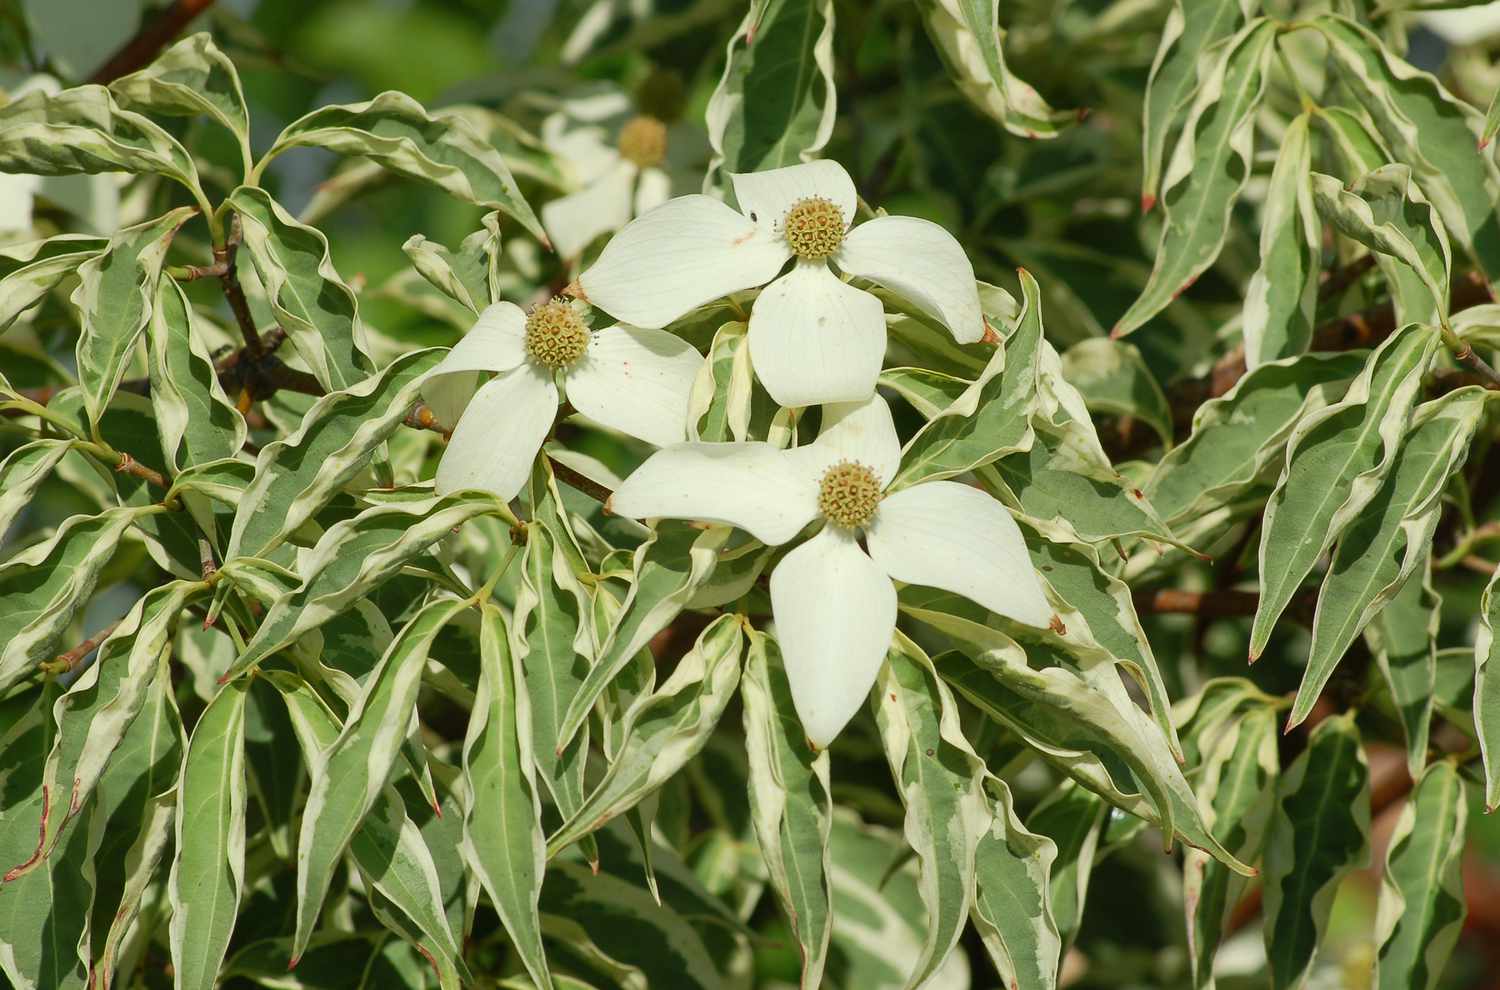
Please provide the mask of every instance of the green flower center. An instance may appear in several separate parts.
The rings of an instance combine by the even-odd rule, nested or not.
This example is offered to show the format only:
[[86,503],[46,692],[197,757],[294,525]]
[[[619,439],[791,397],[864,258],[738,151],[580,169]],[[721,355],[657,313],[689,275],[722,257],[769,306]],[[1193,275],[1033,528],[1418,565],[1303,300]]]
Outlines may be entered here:
[[567,301],[559,297],[554,298],[533,308],[527,316],[524,341],[526,352],[532,360],[549,369],[555,370],[567,367],[583,356],[590,338],[589,331],[582,318]]
[[818,508],[822,515],[834,524],[846,529],[852,529],[867,526],[874,516],[883,495],[881,483],[871,468],[857,462],[843,461],[832,465],[821,478],[818,499]]
[[623,157],[643,169],[656,166],[665,159],[667,148],[667,127],[662,121],[654,117],[643,115],[629,120],[621,129],[618,139],[618,150]]
[[833,255],[841,245],[845,234],[844,219],[838,207],[831,201],[823,197],[814,196],[797,201],[788,211],[783,221],[783,231],[787,244],[795,255],[802,260],[812,262],[822,261]]

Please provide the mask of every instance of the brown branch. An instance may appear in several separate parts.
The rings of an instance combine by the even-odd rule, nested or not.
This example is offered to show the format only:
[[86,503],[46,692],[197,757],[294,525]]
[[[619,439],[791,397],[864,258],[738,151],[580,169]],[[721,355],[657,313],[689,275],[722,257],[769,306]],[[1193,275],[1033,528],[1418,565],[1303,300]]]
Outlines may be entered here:
[[607,507],[613,494],[611,489],[591,479],[553,458],[549,458],[556,478]]
[[43,672],[54,675],[64,673],[71,670],[89,654],[99,647],[115,630],[120,624],[121,620],[117,620],[73,648],[49,661],[41,661],[38,666]]
[[1152,591],[1137,591],[1132,595],[1137,612],[1152,614],[1189,614],[1210,617],[1233,617],[1254,615],[1259,599],[1255,592],[1227,589],[1200,592],[1181,589],[1160,589]]
[[89,82],[104,85],[147,65],[201,13],[210,7],[215,0],[176,0],[173,4],[158,16],[142,24],[136,34],[89,77]]
[[115,469],[119,473],[127,474],[144,479],[150,484],[163,489],[171,487],[165,476],[134,459],[130,454],[120,451],[120,459]]
[[1319,287],[1318,298],[1320,302],[1337,298],[1347,288],[1376,266],[1376,257],[1372,254],[1365,254],[1351,263],[1328,273]]
[[238,213],[232,213],[229,232],[224,245],[213,249],[215,263],[211,270],[216,270],[225,297],[239,327],[247,349],[252,357],[260,357],[268,352],[256,327],[237,273],[237,254],[242,238],[242,225]]
[[441,434],[445,440],[451,437],[452,431],[441,423],[432,409],[424,404],[418,403],[403,420],[403,425],[413,428],[428,430]]

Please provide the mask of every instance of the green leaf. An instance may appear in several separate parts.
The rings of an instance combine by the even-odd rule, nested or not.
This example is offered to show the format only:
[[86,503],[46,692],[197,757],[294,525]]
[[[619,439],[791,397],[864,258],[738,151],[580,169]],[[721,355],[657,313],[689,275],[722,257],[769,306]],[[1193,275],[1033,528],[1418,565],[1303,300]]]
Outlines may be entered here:
[[[297,588],[281,595],[269,609],[256,632],[222,680],[233,679],[337,615],[395,573],[411,559],[472,518],[504,509],[493,496],[476,492],[466,492],[404,505],[376,506],[330,527],[301,564],[306,576]],[[238,572],[237,561],[229,560],[221,570],[233,580]]]
[[406,94],[390,90],[364,103],[322,107],[289,124],[256,167],[256,177],[271,159],[292,147],[321,147],[340,154],[367,158],[396,173],[435,185],[461,200],[501,211],[514,218],[543,243],[548,243],[540,223],[519,191],[510,170],[498,151],[459,113],[443,111],[430,112]]
[[328,391],[356,387],[374,368],[365,351],[365,333],[359,317],[356,297],[333,268],[327,240],[318,229],[299,223],[262,189],[246,186],[235,190],[225,202],[240,216],[244,240],[278,322],[321,386]]
[[1364,353],[1310,354],[1265,364],[1248,372],[1227,394],[1204,404],[1196,413],[1190,437],[1163,457],[1145,486],[1146,494],[1165,520],[1174,525],[1222,506],[1247,489],[1274,464],[1278,469],[1290,431],[1310,411],[1321,407],[1339,396],[1364,363]]
[[1243,335],[1247,369],[1255,369],[1267,362],[1304,353],[1311,343],[1315,324],[1322,229],[1317,216],[1311,178],[1310,113],[1305,112],[1292,119],[1282,138],[1265,196],[1259,242],[1260,262],[1246,289],[1243,313]]
[[999,25],[999,0],[923,0],[919,3],[928,33],[946,63],[950,75],[959,89],[973,104],[1016,136],[1033,139],[1056,137],[1065,125],[1080,119],[1079,114],[1056,111],[1046,103],[1031,85],[1013,75],[1007,66],[1002,48],[1006,33]]
[[1397,307],[1398,323],[1447,320],[1451,260],[1447,238],[1431,207],[1411,181],[1411,168],[1393,163],[1364,174],[1347,191],[1336,178],[1316,172],[1311,177],[1313,196],[1319,211],[1338,231],[1376,252],[1383,263],[1387,257],[1400,262],[1398,266],[1384,265]]
[[1325,13],[1311,21],[1327,40],[1329,55],[1350,90],[1374,122],[1396,159],[1410,166],[1419,185],[1443,219],[1446,230],[1470,252],[1493,284],[1500,275],[1500,172],[1492,158],[1476,149],[1484,128],[1484,119],[1476,109],[1449,93],[1433,75],[1415,68],[1389,51],[1370,30],[1346,18]]
[[527,736],[528,705],[525,694],[517,690],[520,657],[513,664],[507,644],[508,631],[500,609],[492,604],[485,605],[480,640],[483,653],[483,671],[462,752],[469,797],[461,849],[466,864],[483,885],[524,965],[541,989],[553,986],[542,942],[538,906],[544,870],[546,845],[542,827],[540,800],[533,773],[531,743]]
[[75,234],[63,234],[43,240],[0,248],[0,332],[4,331],[22,314],[66,278],[76,272],[83,263],[98,256],[108,245],[108,239]]
[[[116,764],[115,752],[151,695],[160,660],[184,605],[204,589],[179,580],[153,589],[143,596],[102,644],[93,664],[73,683],[52,709],[57,729],[42,780],[52,800],[40,823],[36,848],[27,862],[12,865],[9,876],[19,876],[37,867],[54,849],[66,825],[84,809],[106,769]],[[163,787],[146,796],[154,796],[167,788]]]
[[1250,5],[1241,0],[1175,0],[1164,27],[1147,83],[1142,127],[1143,171],[1142,212],[1149,212],[1156,202],[1167,140],[1200,87],[1199,66],[1213,48],[1233,36],[1249,13]]
[[1500,580],[1498,576],[1492,578],[1481,595],[1474,650],[1474,683],[1472,711],[1483,760],[1486,811],[1493,811],[1500,803],[1500,663],[1495,662],[1500,650],[1494,631],[1500,627],[1500,596],[1495,593]]
[[0,172],[63,175],[120,171],[157,174],[172,178],[196,192],[199,180],[191,156],[170,134],[144,116],[119,107],[108,90],[95,84],[66,89],[52,95],[36,89],[0,108]]
[[828,751],[817,752],[809,746],[793,710],[790,687],[777,644],[762,632],[751,629],[749,650],[741,685],[752,819],[762,858],[775,891],[798,942],[801,958],[801,986],[806,990],[822,985],[833,925],[829,846],[832,810]]
[[1391,466],[1427,366],[1438,343],[1438,334],[1423,326],[1409,325],[1382,342],[1341,401],[1301,418],[1288,441],[1286,467],[1264,513],[1260,551],[1261,592],[1251,632],[1249,655],[1253,661],[1264,649],[1274,625],[1322,553],[1340,536],[1376,495]]
[[[1240,860],[1251,863],[1259,858],[1269,823],[1279,766],[1275,710],[1261,705],[1232,720],[1205,756],[1199,784],[1200,805],[1204,820],[1215,837]],[[1184,853],[1183,882],[1189,951],[1195,987],[1211,988],[1213,961],[1248,884],[1245,878],[1235,874],[1200,850],[1192,849]]]
[[196,316],[178,284],[170,278],[160,281],[151,315],[150,377],[152,406],[168,464],[177,469],[236,456],[243,446],[248,433],[242,416],[223,391],[200,329],[195,329]]
[[725,69],[705,111],[708,136],[715,156],[709,170],[733,174],[776,168],[812,160],[823,149],[832,133],[836,111],[836,88],[833,71],[834,4],[829,0],[751,0],[747,13],[729,41]]
[[1264,856],[1264,935],[1273,988],[1301,986],[1327,929],[1334,897],[1344,876],[1368,863],[1370,819],[1369,770],[1352,713],[1324,719],[1311,733],[1308,744],[1279,781]]
[[1169,747],[1166,737],[1133,703],[1119,704],[1115,698],[1063,665],[1034,670],[1027,665],[1027,651],[1003,632],[941,611],[902,604],[902,611],[963,643],[973,657],[945,653],[939,671],[955,690],[989,717],[1012,729],[1050,763],[1124,810],[1160,826],[1168,839],[1179,833],[1187,843],[1206,850],[1238,872],[1250,870],[1232,856],[1206,831],[1197,809],[1197,801]]
[[405,626],[387,650],[339,734],[309,765],[312,781],[298,837],[297,916],[293,960],[305,949],[326,897],[334,871],[360,825],[381,794],[401,748],[416,701],[422,671],[437,633],[470,603],[447,598],[428,605]]
[[457,252],[415,233],[402,244],[402,249],[417,272],[434,287],[466,308],[476,316],[491,303],[489,276],[492,258],[499,245],[498,231],[481,230],[467,236]]
[[996,350],[981,374],[953,403],[934,416],[907,444],[903,453],[901,469],[891,486],[903,487],[923,481],[952,477],[993,462],[1009,453],[1028,450],[1033,442],[1032,414],[1037,408],[1037,389],[1043,337],[1040,288],[1030,274],[1021,269],[1020,281],[1026,305],[1014,330]]
[[1050,879],[1058,848],[1049,837],[1028,831],[1017,816],[1008,786],[996,777],[986,781],[992,796],[993,821],[982,837],[976,851],[976,888],[972,917],[1005,986],[1051,990],[1056,986],[1063,942],[1052,912]]
[[49,539],[26,548],[0,563],[0,597],[7,605],[0,613],[0,691],[30,673],[36,663],[51,658],[51,650],[91,594],[102,568],[112,557],[126,529],[144,515],[161,511],[159,505],[145,508],[125,507],[111,509],[94,516],[75,515],[66,520]]
[[398,427],[418,398],[423,379],[441,357],[435,348],[404,354],[376,375],[344,391],[333,392],[318,399],[306,413],[299,428],[284,439],[265,444],[256,460],[255,475],[236,512],[226,557],[266,555],[312,516],[365,467],[376,448]]
[[[87,951],[95,846],[90,807],[68,832],[65,846],[44,868],[22,878],[0,880],[0,971],[17,990],[81,990],[88,986]],[[0,862],[10,862],[27,855],[35,840],[36,824],[46,813],[50,797],[41,784],[43,762],[52,742],[52,721],[46,716],[56,695],[52,685],[21,700],[21,714],[0,727],[0,779],[5,799],[0,811]]]
[[528,757],[564,819],[576,813],[584,798],[584,777],[589,735],[586,723],[568,745],[561,745],[560,730],[567,705],[581,688],[590,669],[593,645],[587,618],[590,612],[589,593],[573,572],[566,555],[557,545],[568,537],[557,537],[547,522],[535,521],[527,528],[527,541],[513,611],[511,648],[519,671],[521,693],[526,697],[529,714]]
[[177,988],[210,990],[216,985],[244,890],[246,803],[244,748],[244,714],[249,682],[241,681],[224,686],[195,725],[184,759],[178,792],[175,831],[176,852],[168,884],[171,907],[170,944]]
[[201,32],[184,38],[164,51],[147,67],[113,81],[108,88],[122,105],[138,110],[172,116],[206,114],[230,130],[242,148],[246,173],[250,170],[252,157],[249,148],[249,122],[244,95],[235,66],[214,44],[209,33]]
[[556,747],[561,750],[570,743],[609,684],[641,649],[674,619],[712,573],[719,553],[732,531],[723,525],[704,530],[685,523],[660,521],[652,535],[634,551],[630,588],[620,613],[598,651],[598,659],[567,706]]
[[1110,335],[1119,338],[1143,326],[1182,292],[1216,259],[1227,237],[1230,214],[1250,173],[1254,118],[1265,87],[1265,72],[1277,28],[1273,22],[1257,17],[1221,47],[1215,49],[1162,180],[1162,201],[1166,217],[1157,249],[1155,266],[1143,291],[1117,322]]
[[1156,433],[1166,449],[1173,443],[1172,411],[1165,395],[1140,353],[1131,343],[1098,337],[1076,344],[1061,355],[1063,376],[1082,393],[1088,410],[1102,414],[1139,419]]
[[569,817],[547,842],[548,859],[653,793],[703,748],[732,697],[740,678],[741,617],[726,613],[707,626],[665,682],[655,691],[638,699],[624,715],[622,730],[623,741],[602,779],[577,813]]
[[1458,390],[1419,406],[1380,489],[1341,535],[1319,594],[1308,664],[1287,724],[1297,725],[1307,716],[1336,665],[1358,633],[1380,613],[1427,559],[1442,508],[1441,495],[1450,477],[1462,467],[1486,400],[1486,391],[1478,386]]
[[690,438],[704,442],[723,442],[748,439],[752,407],[752,373],[746,323],[739,321],[723,323],[715,333],[690,394],[688,418]]
[[1380,990],[1435,990],[1462,929],[1467,910],[1461,873],[1468,811],[1464,782],[1453,762],[1445,760],[1434,763],[1421,774],[1409,799],[1405,802],[1388,846],[1377,913],[1377,935],[1381,944],[1376,970]]
[[82,314],[82,330],[76,346],[77,367],[89,420],[96,425],[119,383],[137,341],[150,322],[162,266],[173,237],[192,214],[191,208],[180,208],[155,219],[116,232],[104,252],[82,263],[78,269],[79,283],[71,298]]
[[108,989],[120,946],[136,917],[171,837],[185,736],[173,693],[167,653],[162,653],[143,706],[113,754],[99,785],[97,813],[103,835],[95,857],[96,884],[91,925],[95,960],[92,972]]
[[1494,139],[1497,133],[1500,133],[1500,88],[1497,88],[1496,93],[1491,99],[1486,115],[1478,145],[1480,151],[1485,152]]
[[31,505],[34,493],[47,479],[58,464],[74,447],[73,440],[43,438],[18,446],[0,462],[0,534],[7,533],[13,521]]
[[1048,903],[1060,938],[1062,952],[1071,943],[1081,922],[1097,847],[1103,825],[1111,812],[1109,805],[1098,795],[1072,780],[1065,780],[1031,812],[1026,822],[1028,830],[1053,842],[1056,854],[1050,866]]

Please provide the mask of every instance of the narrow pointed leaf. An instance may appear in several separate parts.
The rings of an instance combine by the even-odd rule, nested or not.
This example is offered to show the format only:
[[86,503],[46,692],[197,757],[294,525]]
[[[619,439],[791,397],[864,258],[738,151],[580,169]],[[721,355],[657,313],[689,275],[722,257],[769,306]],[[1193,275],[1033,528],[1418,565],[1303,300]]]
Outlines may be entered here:
[[1016,815],[1010,791],[1002,780],[988,779],[993,817],[976,850],[976,893],[971,916],[1005,986],[1052,990],[1056,985],[1063,943],[1051,907],[1050,872],[1058,851],[1050,838],[1030,832]]
[[40,241],[0,248],[0,333],[4,332],[18,317],[65,279],[76,272],[83,263],[98,256],[110,243],[104,238],[74,234],[63,234]]
[[159,284],[150,324],[150,396],[167,462],[175,469],[233,457],[242,449],[248,432],[243,417],[223,391],[211,356],[195,323],[197,318],[182,291],[172,279],[163,279]]
[[147,112],[168,115],[208,115],[228,129],[248,151],[249,122],[243,90],[234,64],[215,46],[209,33],[201,32],[186,37],[159,54],[148,66],[110,83],[110,90],[122,105]]
[[1282,138],[1266,194],[1259,241],[1260,263],[1247,288],[1243,314],[1243,333],[1247,368],[1254,369],[1267,362],[1304,353],[1313,337],[1321,255],[1321,235],[1311,181],[1310,113],[1304,113],[1293,119]]

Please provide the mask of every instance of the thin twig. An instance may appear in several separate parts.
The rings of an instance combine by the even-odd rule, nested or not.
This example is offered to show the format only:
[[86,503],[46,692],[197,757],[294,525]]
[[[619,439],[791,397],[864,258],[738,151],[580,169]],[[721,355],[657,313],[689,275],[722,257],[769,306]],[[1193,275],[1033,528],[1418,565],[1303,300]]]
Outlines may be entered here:
[[556,478],[598,502],[607,506],[613,494],[612,490],[553,458],[549,458]]
[[450,437],[452,432],[440,422],[432,409],[424,404],[418,403],[403,420],[403,425],[413,428],[428,430],[439,433],[446,439]]
[[239,216],[236,212],[231,217],[230,229],[224,246],[214,248],[215,265],[224,295],[235,318],[250,355],[257,358],[268,353],[256,327],[237,273],[237,254],[242,238],[242,226]]
[[41,661],[38,666],[43,672],[54,675],[65,673],[71,670],[113,633],[122,620],[117,620],[73,648],[49,661]]
[[213,4],[214,0],[176,0],[173,4],[158,16],[142,24],[138,32],[90,76],[89,82],[104,85],[147,65],[195,18]]
[[1136,611],[1153,614],[1189,614],[1210,617],[1231,617],[1254,615],[1258,604],[1258,595],[1253,592],[1230,589],[1207,591],[1193,591],[1182,589],[1160,589],[1152,591],[1137,591],[1133,596]]
[[115,468],[117,472],[127,474],[144,479],[150,484],[160,488],[166,489],[170,487],[169,483],[165,476],[141,463],[127,453],[120,451],[119,462]]

